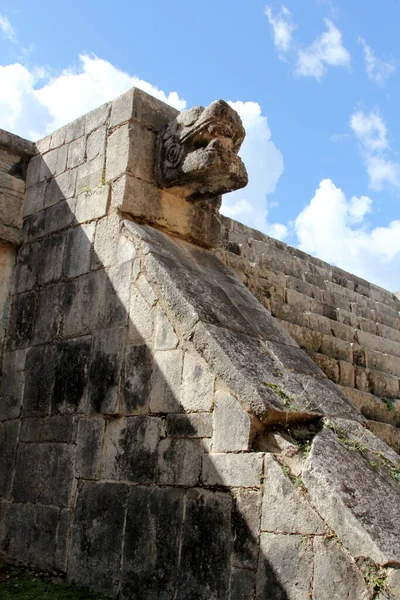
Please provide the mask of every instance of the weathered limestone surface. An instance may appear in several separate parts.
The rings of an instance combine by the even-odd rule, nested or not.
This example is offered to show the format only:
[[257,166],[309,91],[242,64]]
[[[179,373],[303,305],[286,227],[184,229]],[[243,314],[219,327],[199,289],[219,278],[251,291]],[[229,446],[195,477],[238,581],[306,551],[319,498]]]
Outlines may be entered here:
[[[243,283],[240,270],[232,271],[216,255],[220,224],[214,200],[189,202],[182,191],[160,189],[154,177],[157,138],[177,112],[138,90],[132,90],[37,142],[38,151],[29,162],[21,247],[18,253],[5,347],[0,402],[0,558],[63,573],[69,579],[124,600],[255,600],[327,599],[334,596],[356,600],[400,600],[398,581],[398,456],[375,437],[372,427],[354,404],[318,367],[314,356],[307,354]],[[349,382],[347,338],[331,345]],[[384,292],[374,298],[391,317]],[[385,591],[375,589],[378,575],[387,582]],[[344,323],[337,321],[342,337],[350,335]],[[324,343],[328,348],[333,335],[326,330]],[[348,488],[352,481],[360,484],[352,495]]]
[[[322,370],[332,382],[340,385],[343,391],[365,417],[399,427],[400,395],[400,301],[398,296],[342,270],[223,216],[220,249],[217,254],[235,273]],[[387,429],[380,427],[378,435],[382,435],[382,439],[398,449],[398,432],[389,434]]]

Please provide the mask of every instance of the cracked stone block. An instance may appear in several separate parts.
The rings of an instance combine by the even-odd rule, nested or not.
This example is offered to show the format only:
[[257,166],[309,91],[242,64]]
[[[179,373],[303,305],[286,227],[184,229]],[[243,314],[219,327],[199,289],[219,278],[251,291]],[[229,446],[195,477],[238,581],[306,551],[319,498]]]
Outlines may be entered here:
[[264,469],[264,494],[263,501],[262,530],[279,533],[303,534],[323,534],[325,530],[323,521],[311,507],[304,494],[301,490],[297,488],[283,472],[281,467],[271,454],[266,454]]
[[280,535],[269,533],[262,533],[260,540],[260,556],[257,577],[256,600],[287,600],[309,600],[313,571],[313,564],[312,541],[307,537],[296,535]]
[[184,505],[185,490],[174,488],[142,487],[138,486],[132,489],[128,499],[126,525],[126,530],[123,549],[123,569],[121,579],[121,600],[131,600],[133,596],[137,600],[147,600],[161,598],[172,598],[175,592],[178,573],[179,556]]
[[214,402],[214,421],[213,452],[226,452],[249,451],[253,435],[250,418],[249,414],[244,411],[242,407],[233,396],[223,391],[219,391],[215,393]]
[[232,516],[233,549],[232,564],[236,567],[256,570],[259,551],[260,521],[261,517],[261,493],[257,491],[245,489],[239,489],[231,492],[233,501]]
[[62,268],[64,276],[72,278],[76,277],[90,271],[92,246],[95,232],[95,223],[89,223],[91,224],[81,225],[70,230],[68,232]]
[[181,563],[179,572],[176,599],[183,600],[190,598],[196,598],[202,600],[216,599],[221,600],[229,600],[229,583],[230,561],[232,549],[231,522],[231,512],[232,500],[229,494],[194,489],[187,491],[185,516],[183,525],[182,538]]
[[64,414],[80,412],[86,409],[86,405],[88,392],[88,372],[91,360],[92,346],[92,340],[91,336],[84,336],[75,339],[59,342],[56,346],[54,389],[53,390],[51,408],[52,414],[60,413]]
[[69,567],[69,579],[79,584],[88,586],[104,593],[115,595],[117,591],[120,577],[121,547],[128,492],[128,486],[122,484],[86,482],[79,490],[72,529],[72,536]]
[[118,413],[120,394],[120,387],[122,375],[123,350],[124,346],[125,328],[115,328],[94,332],[93,337],[92,353],[89,374],[89,384],[88,397],[89,411],[98,413],[109,414]]
[[38,442],[71,443],[75,442],[77,421],[75,417],[70,415],[64,415],[60,416],[55,416],[44,418],[40,417],[26,418],[22,420],[19,441],[22,442]]
[[55,347],[51,345],[33,346],[28,350],[26,358],[24,397],[22,411],[23,416],[45,416],[49,414],[51,402],[53,394],[55,374],[55,364],[56,356]]
[[153,331],[153,314],[150,307],[143,297],[141,293],[137,290],[136,286],[132,286],[130,301],[129,316],[129,341],[132,343],[142,344],[144,340],[151,338]]

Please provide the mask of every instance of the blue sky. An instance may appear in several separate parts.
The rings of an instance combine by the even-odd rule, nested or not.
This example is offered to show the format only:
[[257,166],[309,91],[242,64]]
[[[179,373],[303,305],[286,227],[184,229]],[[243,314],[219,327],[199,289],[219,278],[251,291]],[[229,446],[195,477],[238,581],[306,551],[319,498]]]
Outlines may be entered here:
[[221,98],[231,101],[242,117],[248,135],[241,151],[249,172],[250,182],[246,189],[224,197],[224,213],[394,291],[400,289],[400,124],[398,113],[400,88],[398,30],[400,3],[396,0],[362,0],[287,0],[284,4],[272,1],[204,0],[200,3],[187,0],[155,1],[76,2],[61,3],[2,0],[0,7],[0,126],[33,140],[136,85],[181,109]]

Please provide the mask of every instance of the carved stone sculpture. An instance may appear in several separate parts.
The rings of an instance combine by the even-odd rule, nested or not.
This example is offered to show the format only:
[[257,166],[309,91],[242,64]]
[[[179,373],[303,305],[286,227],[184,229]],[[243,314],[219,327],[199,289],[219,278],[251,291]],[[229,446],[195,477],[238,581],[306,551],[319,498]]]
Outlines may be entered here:
[[245,131],[240,118],[236,111],[223,100],[217,100],[206,107],[196,106],[179,114],[176,119],[169,123],[159,135],[156,165],[156,179],[163,188],[177,188],[173,191],[193,200],[211,198],[244,187],[248,181],[247,171],[238,153],[245,136]]

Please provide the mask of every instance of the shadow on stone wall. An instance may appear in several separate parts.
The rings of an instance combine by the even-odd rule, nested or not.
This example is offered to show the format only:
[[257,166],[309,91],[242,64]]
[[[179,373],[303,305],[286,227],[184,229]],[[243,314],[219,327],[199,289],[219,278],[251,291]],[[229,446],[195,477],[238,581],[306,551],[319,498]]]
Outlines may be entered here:
[[[116,596],[122,600],[251,599],[289,600],[271,559],[259,553],[261,493],[253,489],[204,488],[200,478],[202,457],[208,442],[181,410],[180,397],[162,372],[152,348],[129,317],[130,287],[137,284],[137,264],[128,246],[118,247],[118,229],[112,233],[113,215],[81,222],[76,219],[80,200],[96,202],[96,195],[81,194],[77,201],[65,198],[49,172],[42,186],[45,208],[24,218],[25,244],[19,252],[4,368],[0,411],[4,458],[0,468],[0,547],[2,555],[8,560],[64,571],[70,579]],[[179,432],[168,436],[169,418],[164,411],[150,413],[149,404],[156,384],[161,403],[167,398],[171,423],[179,412]],[[154,312],[158,300],[149,298],[148,310]],[[100,253],[94,249],[94,238],[103,247]]]

